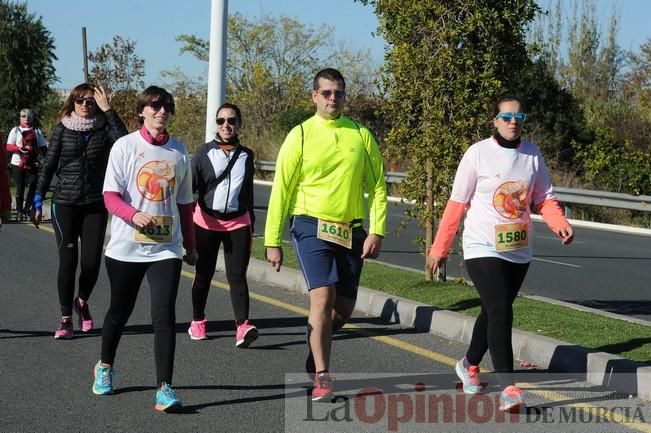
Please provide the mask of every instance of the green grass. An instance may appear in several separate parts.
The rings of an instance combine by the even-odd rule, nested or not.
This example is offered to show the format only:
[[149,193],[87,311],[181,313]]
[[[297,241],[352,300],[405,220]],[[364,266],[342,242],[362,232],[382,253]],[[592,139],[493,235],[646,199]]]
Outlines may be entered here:
[[[651,327],[646,326],[522,297],[518,297],[514,304],[514,328],[553,338],[585,347],[614,354],[640,362],[651,363]],[[475,317],[480,313],[480,300],[474,288],[460,281],[453,281],[442,283],[425,281],[421,274],[375,263],[369,262],[364,265],[361,280],[362,286],[449,310]],[[283,246],[284,254],[284,266],[299,269],[292,246],[287,244]],[[263,238],[255,238],[253,256],[258,259],[264,260]]]

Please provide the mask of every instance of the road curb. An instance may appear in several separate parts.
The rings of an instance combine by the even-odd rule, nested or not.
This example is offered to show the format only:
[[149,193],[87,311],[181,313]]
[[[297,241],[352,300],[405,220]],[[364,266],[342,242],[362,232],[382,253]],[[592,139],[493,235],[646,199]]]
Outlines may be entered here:
[[[646,400],[651,400],[651,367],[611,354],[593,350],[529,332],[513,329],[514,358],[528,361],[539,367],[553,372],[570,373],[594,385],[603,386],[628,395],[635,395]],[[431,306],[360,286],[355,310],[391,322],[395,322],[406,328],[413,328],[467,344],[470,340],[475,319],[462,314],[446,310],[441,310]],[[300,271],[284,267],[277,273],[268,263],[252,258],[248,270],[248,276],[260,282],[274,284],[290,290],[307,293],[304,279]],[[224,266],[221,254],[218,260],[218,269],[223,272]]]

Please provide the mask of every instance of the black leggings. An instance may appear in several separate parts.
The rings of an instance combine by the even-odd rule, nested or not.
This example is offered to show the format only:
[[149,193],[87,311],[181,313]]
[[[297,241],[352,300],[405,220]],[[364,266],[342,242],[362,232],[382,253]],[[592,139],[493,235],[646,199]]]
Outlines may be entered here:
[[[19,168],[18,166],[12,165],[11,167],[14,180],[16,187],[16,208],[18,214],[23,213],[25,211],[31,211],[36,187],[37,177],[37,169],[28,170]],[[24,194],[27,187],[27,196],[25,199]]]
[[152,262],[125,262],[106,257],[105,262],[111,286],[111,296],[110,307],[105,317],[102,330],[102,343],[101,362],[113,365],[118,345],[127,322],[133,310],[143,278],[146,274],[150,288],[151,306],[151,316],[154,332],[154,347],[156,371],[156,379],[159,386],[163,382],[172,383],[176,339],[175,326],[175,307],[182,264],[181,259],[168,259]]
[[84,300],[88,300],[95,286],[99,273],[101,265],[102,250],[104,241],[108,215],[102,201],[91,205],[71,206],[52,203],[52,222],[55,233],[59,257],[58,286],[59,299],[62,316],[71,316],[75,285],[75,275],[80,253],[78,243],[81,238],[81,254],[78,296]]
[[195,224],[196,244],[198,259],[195,268],[195,276],[192,288],[193,320],[203,320],[205,316],[205,308],[212,278],[214,276],[219,248],[223,244],[226,275],[230,288],[231,301],[236,321],[241,322],[249,318],[249,293],[246,275],[251,253],[251,244],[252,240],[251,227],[247,226],[230,232],[221,232],[204,229]]
[[513,312],[512,305],[520,289],[529,267],[529,263],[520,264],[493,257],[485,257],[465,260],[466,269],[480,296],[482,308],[474,326],[471,342],[466,355],[468,362],[472,365],[478,365],[481,361],[487,350],[489,350],[495,372],[498,373],[498,380],[502,386],[512,385],[513,359],[512,336]]

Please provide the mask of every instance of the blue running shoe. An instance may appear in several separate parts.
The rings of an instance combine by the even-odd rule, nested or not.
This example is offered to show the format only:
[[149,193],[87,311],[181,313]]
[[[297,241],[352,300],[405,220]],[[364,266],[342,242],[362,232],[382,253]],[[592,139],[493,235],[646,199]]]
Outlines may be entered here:
[[470,365],[465,357],[456,363],[455,371],[462,383],[463,387],[463,392],[467,394],[478,394],[481,390],[481,386],[479,376],[479,367]]
[[179,412],[182,408],[182,400],[175,395],[175,391],[167,383],[163,382],[160,389],[156,392],[156,399],[155,410],[163,412]]
[[94,368],[94,378],[95,378],[92,389],[92,392],[97,395],[105,395],[113,393],[112,379],[115,373],[114,369],[110,367],[101,367],[101,361],[98,361]]

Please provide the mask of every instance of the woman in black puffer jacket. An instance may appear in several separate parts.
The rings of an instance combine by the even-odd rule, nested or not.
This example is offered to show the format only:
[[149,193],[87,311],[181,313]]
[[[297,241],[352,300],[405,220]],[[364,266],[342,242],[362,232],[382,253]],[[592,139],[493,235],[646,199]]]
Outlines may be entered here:
[[[58,179],[52,198],[51,212],[59,256],[58,291],[61,310],[61,324],[54,334],[56,339],[73,337],[72,313],[73,307],[79,315],[79,326],[84,333],[90,331],[94,327],[87,302],[97,280],[100,268],[103,243],[108,215],[104,205],[102,192],[105,173],[110,150],[115,140],[127,134],[126,127],[115,111],[111,109],[108,96],[103,88],[85,83],[74,88],[59,113],[61,122],[53,129],[45,162],[40,170],[34,201],[36,225],[40,222],[42,215],[42,203],[55,173]],[[76,268],[81,254],[78,296],[74,297]],[[81,243],[80,251],[77,244],[80,239]]]

